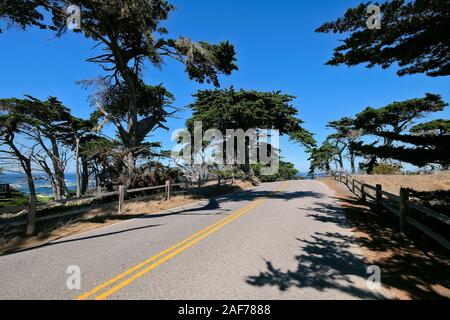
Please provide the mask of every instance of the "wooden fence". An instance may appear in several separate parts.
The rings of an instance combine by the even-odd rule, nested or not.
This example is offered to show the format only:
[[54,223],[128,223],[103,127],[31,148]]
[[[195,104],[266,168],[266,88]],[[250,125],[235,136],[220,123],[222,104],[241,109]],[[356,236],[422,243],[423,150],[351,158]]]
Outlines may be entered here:
[[345,184],[349,189],[363,201],[371,200],[375,205],[376,210],[380,215],[384,209],[393,214],[398,220],[401,234],[405,234],[408,225],[422,232],[439,243],[448,250],[450,250],[450,242],[435,231],[414,219],[409,215],[413,211],[432,218],[450,228],[450,217],[430,209],[416,204],[410,201],[410,196],[407,189],[402,188],[399,195],[397,195],[384,191],[382,185],[372,186],[359,181],[352,176],[347,172],[330,172],[326,177]]
[[[151,196],[163,196],[168,201],[175,195],[192,193],[200,190],[229,184],[233,179],[228,179],[222,180],[215,180],[204,181],[203,185],[184,183],[173,184],[171,181],[167,181],[164,185],[127,190],[124,186],[120,186],[117,191],[102,193],[84,197],[67,199],[53,202],[55,203],[64,205],[77,202],[91,200],[96,200],[111,197],[118,197],[117,213],[121,215],[124,211],[126,195],[142,193],[152,191],[156,191],[156,193]],[[44,221],[71,216],[78,215],[87,210],[83,209],[38,217],[36,215],[38,210],[36,198],[34,197],[30,197],[27,211],[27,220],[2,223],[0,225],[2,227],[16,227],[26,225],[27,227],[27,234],[31,236],[34,232],[36,222]],[[210,184],[214,181],[216,184]]]

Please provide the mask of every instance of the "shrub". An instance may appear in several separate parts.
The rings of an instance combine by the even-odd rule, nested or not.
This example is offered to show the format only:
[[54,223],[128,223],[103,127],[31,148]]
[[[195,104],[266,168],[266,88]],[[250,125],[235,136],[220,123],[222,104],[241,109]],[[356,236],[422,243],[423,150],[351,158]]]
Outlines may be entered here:
[[399,165],[384,163],[383,163],[376,165],[374,168],[373,174],[378,175],[392,175],[399,174],[401,171],[402,167]]

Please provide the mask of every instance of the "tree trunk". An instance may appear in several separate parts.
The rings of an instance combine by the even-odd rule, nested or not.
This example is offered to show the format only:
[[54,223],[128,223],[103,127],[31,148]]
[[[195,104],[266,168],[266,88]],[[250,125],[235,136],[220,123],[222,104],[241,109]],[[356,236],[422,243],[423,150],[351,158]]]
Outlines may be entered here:
[[33,201],[36,202],[36,191],[33,177],[32,172],[32,167],[31,163],[32,155],[27,157],[21,153],[20,149],[14,144],[14,134],[12,134],[5,139],[6,144],[11,148],[14,154],[19,162],[27,177],[27,182],[29,190],[30,196],[30,203],[28,213],[28,218],[27,235],[33,235],[35,228],[35,212],[31,209],[33,209]]
[[81,174],[81,194],[84,195],[87,193],[89,186],[89,169],[87,159],[86,161],[85,157],[81,157],[81,165],[82,169]]
[[27,225],[26,236],[30,236],[34,235],[35,231],[36,215],[36,193],[35,186],[32,174],[31,159],[24,159],[23,162],[24,163],[23,168],[25,172],[27,177],[27,181],[30,195],[28,208]]
[[75,153],[76,165],[76,196],[77,198],[81,197],[81,181],[80,166],[79,155],[80,143],[80,139],[78,138],[76,138],[76,149]]
[[356,173],[355,161],[355,157],[354,153],[350,152],[350,161],[352,173],[354,176]]
[[134,181],[136,168],[136,161],[132,150],[126,150],[125,152],[127,153],[125,157],[124,158],[125,172],[122,172],[122,175],[121,180],[124,181],[124,184],[126,188],[130,188],[132,185]]
[[32,174],[31,162],[32,161],[28,159],[23,162],[25,162],[25,166],[23,168],[27,177],[27,182],[29,190],[30,196],[35,197],[36,197],[36,193],[34,181]]
[[53,165],[53,169],[55,173],[56,181],[56,190],[57,198],[59,198],[55,200],[62,200],[66,194],[66,181],[63,167],[61,161],[58,144],[57,143],[55,139],[51,139],[53,154],[52,161]]
[[375,166],[377,162],[377,158],[376,157],[372,157],[366,167],[367,173],[367,174],[372,175],[374,171]]
[[29,237],[34,235],[35,234],[36,224],[36,204],[37,200],[35,196],[30,196],[29,200],[28,209],[27,227],[26,234]]
[[37,164],[41,167],[41,168],[47,175],[50,183],[51,183],[53,194],[54,199],[56,199],[56,183],[54,175],[52,171],[45,161],[46,160],[42,160],[36,159]]
[[339,156],[339,165],[341,170],[344,170],[343,158],[341,154]]

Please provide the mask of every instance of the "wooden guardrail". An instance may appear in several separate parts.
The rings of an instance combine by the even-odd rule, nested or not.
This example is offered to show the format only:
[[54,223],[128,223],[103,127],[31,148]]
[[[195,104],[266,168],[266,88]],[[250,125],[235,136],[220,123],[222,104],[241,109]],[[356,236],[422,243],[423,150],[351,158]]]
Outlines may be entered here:
[[[154,186],[127,190],[124,186],[119,186],[118,191],[97,194],[90,196],[55,201],[55,203],[64,205],[85,200],[93,200],[116,196],[118,197],[117,213],[122,215],[125,205],[126,195],[146,192],[150,191],[161,190],[162,192],[152,195],[153,196],[159,196],[163,195],[167,201],[170,200],[173,195],[181,193],[190,193],[195,191],[227,184],[231,179],[220,180],[215,180],[205,181],[206,184],[213,181],[217,181],[219,182],[213,185],[199,186],[196,184],[182,183],[174,184],[170,181],[166,181],[166,184],[158,186]],[[87,209],[77,210],[39,217],[36,217],[37,209],[37,203],[36,198],[30,196],[30,199],[27,211],[32,214],[27,214],[27,221],[17,221],[2,223],[1,227],[16,227],[26,225],[27,227],[27,234],[31,236],[34,232],[34,226],[36,222],[44,221],[71,216],[78,215]],[[175,192],[175,188],[179,188],[183,190]]]
[[398,217],[399,221],[400,232],[404,235],[408,225],[409,225],[422,232],[439,243],[448,250],[450,250],[450,243],[447,239],[436,232],[429,227],[417,221],[410,216],[410,211],[415,211],[432,218],[450,227],[450,217],[430,209],[416,204],[410,201],[410,196],[407,189],[402,188],[399,195],[397,195],[384,191],[382,185],[371,186],[356,179],[347,172],[330,172],[326,177],[345,184],[356,195],[365,203],[369,199],[373,200],[375,204],[376,210],[379,215],[384,209]]

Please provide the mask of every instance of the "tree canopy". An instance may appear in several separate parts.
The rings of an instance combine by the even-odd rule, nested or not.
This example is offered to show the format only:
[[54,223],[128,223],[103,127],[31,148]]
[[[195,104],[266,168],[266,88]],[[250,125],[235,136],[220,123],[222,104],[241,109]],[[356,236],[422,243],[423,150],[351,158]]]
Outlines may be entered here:
[[394,102],[384,107],[376,109],[369,107],[355,117],[355,126],[357,129],[361,129],[367,134],[379,134],[383,132],[391,131],[398,134],[407,129],[414,121],[424,117],[427,114],[444,110],[448,104],[443,101],[441,95],[429,94],[429,93],[423,98],[412,99],[400,102]]
[[[80,119],[72,116],[70,109],[65,106],[55,97],[49,97],[47,100],[43,101],[28,95],[25,99],[12,98],[8,99],[0,99],[0,109],[6,118],[19,120],[23,129],[19,130],[15,129],[16,134],[20,134],[23,140],[31,141],[26,144],[22,142],[21,146],[27,146],[33,151],[30,155],[30,160],[34,163],[43,171],[47,174],[54,190],[54,196],[57,201],[68,195],[65,179],[65,171],[69,156],[68,155],[69,151],[75,154],[75,158],[78,166],[78,153],[80,145],[80,140],[84,134],[92,131],[95,124],[90,121]],[[77,183],[77,193],[80,193],[81,183]],[[9,148],[14,150],[14,146],[10,143]],[[78,178],[76,182],[80,182]]]
[[369,171],[372,170],[377,158],[386,159],[392,159],[412,164],[421,167],[431,164],[439,164],[445,167],[450,161],[448,155],[450,152],[450,143],[449,136],[442,135],[436,136],[416,135],[427,128],[436,130],[438,122],[421,124],[412,128],[410,132],[417,134],[411,135],[405,134],[405,131],[413,125],[414,121],[422,118],[428,114],[444,110],[449,105],[443,101],[441,96],[437,95],[427,94],[425,98],[413,99],[401,102],[395,102],[385,107],[377,109],[369,108],[357,115],[355,121],[356,127],[362,130],[365,134],[382,140],[366,144],[362,141],[350,143],[350,147],[360,154],[371,158]]
[[410,74],[424,73],[432,77],[450,75],[450,40],[449,33],[445,30],[450,30],[450,2],[446,0],[416,0],[412,1],[398,0],[390,0],[380,5],[382,17],[381,29],[369,30],[365,24],[369,17],[367,13],[368,5],[374,2],[363,3],[354,8],[348,9],[344,16],[334,21],[325,23],[315,31],[321,33],[331,33],[347,34],[347,38],[343,40],[343,44],[334,49],[334,57],[326,64],[334,66],[344,64],[350,66],[365,64],[370,68],[378,64],[385,69],[396,63],[400,66],[398,75],[402,76]]
[[440,119],[428,122],[419,124],[411,128],[410,132],[413,134],[436,136],[449,135],[450,133],[450,120],[449,120]]
[[352,172],[355,173],[356,169],[355,163],[355,159],[356,155],[353,149],[350,148],[351,143],[355,142],[362,134],[361,130],[355,127],[355,120],[349,117],[344,117],[336,121],[332,121],[328,123],[327,128],[334,129],[335,133],[332,134],[327,137],[327,141],[333,144],[336,150],[336,156],[339,163],[341,169],[343,169],[344,165],[343,163],[344,153],[347,149],[347,157],[350,161]]
[[310,168],[310,173],[314,173],[317,170],[325,171],[327,172],[331,170],[331,166],[330,164],[337,155],[339,151],[336,147],[327,140],[318,148],[314,148],[310,150],[311,155],[309,159],[311,161]]
[[282,135],[287,135],[293,140],[309,148],[314,146],[316,143],[312,133],[302,127],[303,121],[297,117],[298,111],[292,104],[295,97],[277,92],[264,92],[239,90],[239,92],[231,88],[222,90],[208,90],[200,91],[194,95],[196,101],[190,106],[193,111],[193,115],[187,122],[188,128],[192,129],[195,121],[201,121],[204,128],[211,129],[218,129],[224,133],[228,129],[240,129],[244,130],[253,129],[278,129]]
[[[176,60],[185,65],[185,70],[190,78],[201,83],[207,82],[219,87],[219,74],[228,75],[237,70],[234,47],[228,42],[212,44],[203,41],[195,42],[185,36],[174,39],[168,37],[168,30],[161,26],[162,22],[168,19],[174,8],[167,0],[74,0],[70,4],[79,6],[81,15],[81,29],[77,31],[95,42],[97,47],[101,48],[103,52],[99,55],[92,57],[87,61],[100,65],[107,74],[100,82],[100,93],[94,103],[106,119],[116,126],[126,149],[139,149],[142,140],[155,128],[162,127],[165,117],[169,115],[165,110],[173,97],[161,86],[157,87],[149,86],[142,80],[143,68],[147,62],[157,67],[161,67],[167,58]],[[54,30],[57,36],[62,36],[68,29],[67,24],[66,1],[58,0],[9,0],[0,3],[0,17],[11,25],[24,29],[31,26],[37,26]],[[41,12],[46,11],[52,16],[51,21],[47,21]],[[130,165],[135,161],[131,153]]]

